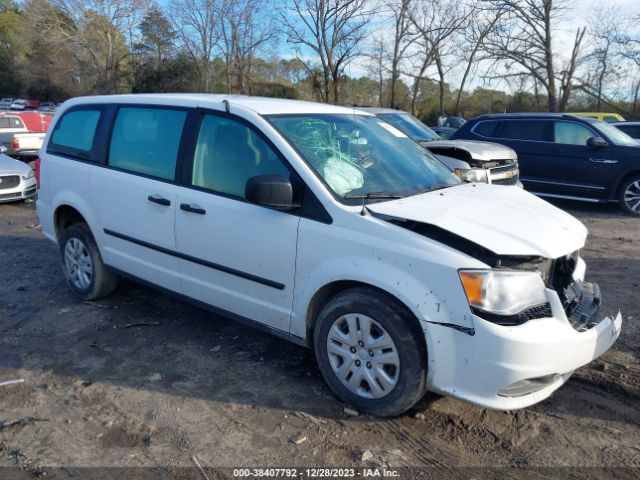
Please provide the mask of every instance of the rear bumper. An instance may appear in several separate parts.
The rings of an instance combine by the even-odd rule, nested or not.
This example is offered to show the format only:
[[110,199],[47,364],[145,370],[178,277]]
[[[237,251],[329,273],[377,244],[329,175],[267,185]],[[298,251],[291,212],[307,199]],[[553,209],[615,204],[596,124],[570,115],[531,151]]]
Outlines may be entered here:
[[591,328],[581,331],[576,330],[567,318],[555,291],[548,289],[547,294],[552,307],[553,317],[531,320],[521,326],[507,327],[494,324],[474,315],[473,319],[475,334],[471,336],[450,328],[430,324],[426,336],[429,349],[430,369],[428,383],[431,390],[487,408],[506,410],[523,408],[543,400],[568,380],[574,370],[587,364],[607,351],[619,337],[622,321],[621,313],[592,323]]

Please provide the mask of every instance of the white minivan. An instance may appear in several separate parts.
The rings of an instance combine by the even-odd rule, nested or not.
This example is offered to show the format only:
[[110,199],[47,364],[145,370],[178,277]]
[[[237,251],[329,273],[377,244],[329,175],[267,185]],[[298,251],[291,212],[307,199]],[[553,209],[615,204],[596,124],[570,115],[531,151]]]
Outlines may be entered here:
[[429,390],[495,409],[520,409],[546,398],[569,378],[574,370],[606,352],[620,334],[621,315],[603,318],[598,315],[601,299],[597,285],[584,281],[585,265],[579,254],[588,231],[573,217],[521,189],[463,182],[429,153],[395,127],[366,112],[311,102],[200,94],[85,97],[71,100],[61,106],[43,146],[38,210],[44,234],[60,246],[64,274],[71,290],[84,299],[95,299],[113,292],[119,275],[130,277],[232,318],[257,326],[300,344],[313,347],[323,377],[339,398],[365,412],[383,416],[397,415],[415,404]]

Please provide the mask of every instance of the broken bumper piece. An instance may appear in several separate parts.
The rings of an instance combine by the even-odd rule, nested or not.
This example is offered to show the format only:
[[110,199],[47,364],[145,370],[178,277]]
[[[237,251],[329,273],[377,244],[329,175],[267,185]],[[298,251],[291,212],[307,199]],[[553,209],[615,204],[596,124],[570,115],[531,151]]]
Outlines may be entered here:
[[[475,335],[471,336],[437,325],[430,325],[426,333],[428,346],[433,345],[429,350],[429,389],[487,408],[506,410],[526,407],[545,399],[566,381],[576,369],[587,364],[607,351],[620,335],[622,320],[620,312],[614,317],[594,318],[600,306],[599,288],[585,283],[579,304],[568,319],[562,304],[555,291],[551,290],[547,292],[554,316],[529,321],[522,325],[506,327],[494,324],[474,315]],[[436,367],[447,363],[451,368],[445,369]]]

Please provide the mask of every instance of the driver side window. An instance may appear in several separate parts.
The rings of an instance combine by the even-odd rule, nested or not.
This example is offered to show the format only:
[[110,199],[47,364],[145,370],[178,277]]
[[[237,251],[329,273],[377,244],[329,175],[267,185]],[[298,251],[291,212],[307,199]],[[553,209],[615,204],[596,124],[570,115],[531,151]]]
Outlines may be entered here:
[[580,124],[572,122],[554,122],[554,133],[555,143],[585,146],[589,138],[596,136],[591,130]]
[[269,145],[254,131],[247,126],[235,120],[221,116],[213,115],[205,115],[202,120],[195,151],[192,178],[192,185],[228,195],[245,198],[245,189],[247,181],[252,177],[265,174],[271,174],[289,178],[289,171]]

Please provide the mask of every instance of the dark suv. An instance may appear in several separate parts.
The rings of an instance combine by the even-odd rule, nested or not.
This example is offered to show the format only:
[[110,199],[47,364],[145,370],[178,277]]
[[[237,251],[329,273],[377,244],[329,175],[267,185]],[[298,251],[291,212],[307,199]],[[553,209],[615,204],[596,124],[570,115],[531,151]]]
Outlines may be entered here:
[[511,148],[517,152],[520,165],[520,178],[526,189],[541,196],[564,198],[596,202],[619,201],[624,211],[640,216],[640,144],[629,136],[611,125],[598,120],[564,114],[501,114],[480,116],[469,121],[453,134],[452,139],[482,140],[500,143]]

